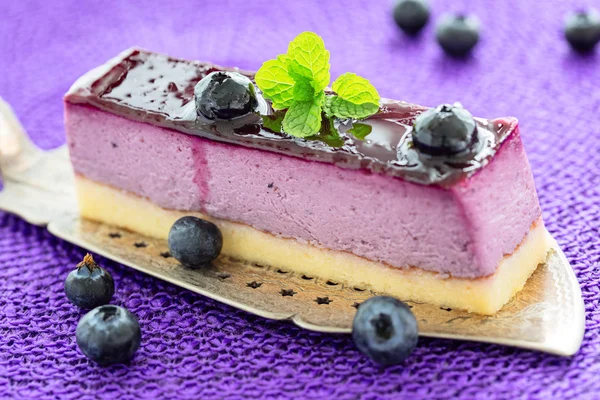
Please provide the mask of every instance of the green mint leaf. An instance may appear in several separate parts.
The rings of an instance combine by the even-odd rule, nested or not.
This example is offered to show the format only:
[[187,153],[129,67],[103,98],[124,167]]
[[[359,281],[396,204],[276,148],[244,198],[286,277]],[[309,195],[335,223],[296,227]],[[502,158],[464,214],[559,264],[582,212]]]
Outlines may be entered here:
[[261,115],[263,128],[271,131],[277,133],[282,133],[282,122],[285,115],[285,110],[279,110],[270,115]]
[[339,118],[347,118],[360,119],[365,118],[374,114],[379,110],[379,105],[372,103],[356,104],[343,99],[338,96],[328,96],[324,105],[324,110],[328,116],[335,116]]
[[280,54],[276,59],[267,61],[263,64],[256,74],[254,80],[263,93],[263,95],[271,100],[274,109],[284,109],[290,107],[294,100],[294,90],[295,82],[291,76],[287,73],[286,56]]
[[368,136],[372,131],[372,126],[367,124],[355,123],[354,123],[352,128],[348,131],[350,133],[356,138],[360,140],[365,140],[366,136]]
[[325,48],[323,40],[317,34],[310,32],[304,32],[299,35],[289,44],[286,61],[288,74],[297,81],[302,77],[308,79],[313,87],[316,93],[323,91],[330,81],[329,65],[330,54]]
[[308,79],[300,77],[296,80],[293,90],[294,101],[313,101],[315,98],[315,90]]
[[326,144],[331,147],[336,148],[343,147],[345,143],[345,141],[338,135],[340,134],[336,132],[330,134],[313,136],[311,139],[320,141]]
[[368,80],[353,73],[345,73],[335,80],[332,86],[333,91],[341,98],[355,104],[373,103],[379,105],[380,97],[376,89]]
[[334,121],[331,118],[325,117],[322,120],[321,128],[318,134],[313,136],[308,137],[305,139],[310,140],[319,141],[324,143],[331,147],[337,148],[342,147],[345,143],[344,139],[340,137],[338,130],[335,127]]
[[321,117],[322,101],[318,99],[311,101],[295,101],[287,111],[283,121],[283,130],[288,134],[296,137],[303,138],[314,135],[320,131],[322,115]]
[[325,110],[328,115],[334,115],[340,118],[354,118],[358,119],[365,118],[377,112],[379,108],[380,97],[377,91],[368,80],[352,73],[346,73],[342,75],[333,83],[332,88],[337,95],[327,99],[325,106]]

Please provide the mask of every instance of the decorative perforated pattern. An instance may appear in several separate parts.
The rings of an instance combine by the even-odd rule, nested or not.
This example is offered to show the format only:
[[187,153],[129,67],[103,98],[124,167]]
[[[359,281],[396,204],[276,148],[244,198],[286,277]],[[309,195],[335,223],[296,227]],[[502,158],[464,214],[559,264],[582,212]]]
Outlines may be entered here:
[[413,357],[405,365],[382,370],[357,353],[349,336],[317,334],[297,328],[292,323],[272,322],[234,309],[100,258],[116,279],[115,303],[126,307],[138,316],[143,330],[143,344],[131,365],[102,369],[90,364],[76,348],[74,336],[76,323],[83,314],[68,303],[62,292],[62,281],[84,252],[17,218],[4,214],[0,219],[0,398],[135,399],[143,393],[146,398],[386,398],[564,398],[595,399],[600,397],[600,175],[597,171],[600,160],[600,55],[580,57],[571,53],[559,36],[563,15],[569,10],[594,1],[433,0],[434,20],[445,10],[472,10],[483,20],[483,39],[473,58],[461,63],[444,57],[433,42],[431,27],[413,42],[399,36],[391,20],[388,1],[217,1],[130,1],[82,2],[75,0],[0,2],[0,94],[11,103],[35,142],[47,149],[64,143],[61,96],[78,76],[134,44],[178,56],[252,69],[285,50],[289,40],[302,30],[314,30],[323,36],[332,55],[333,77],[350,70],[371,79],[382,95],[428,105],[459,100],[476,115],[490,117],[514,115],[520,118],[523,136],[534,173],[547,226],[562,247],[578,275],[586,305],[587,330],[581,352],[569,359],[497,346],[422,339]]

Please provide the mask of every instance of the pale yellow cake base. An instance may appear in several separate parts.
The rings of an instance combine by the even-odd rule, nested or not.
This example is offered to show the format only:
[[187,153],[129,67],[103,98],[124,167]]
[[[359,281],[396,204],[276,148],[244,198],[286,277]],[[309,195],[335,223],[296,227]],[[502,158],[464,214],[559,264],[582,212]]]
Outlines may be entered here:
[[412,300],[484,314],[494,314],[521,289],[539,264],[544,261],[551,244],[551,239],[541,220],[537,221],[516,251],[502,260],[495,274],[488,277],[475,279],[450,278],[416,268],[399,269],[365,259],[349,253],[329,250],[272,235],[243,224],[210,218],[198,213],[188,213],[163,209],[150,201],[127,192],[76,176],[76,187],[82,217],[121,227],[152,237],[166,239],[171,226],[180,216],[193,215],[213,221],[222,231],[224,243],[221,254],[265,265],[272,265],[280,268],[363,288],[368,287],[378,292],[384,293],[406,300]]

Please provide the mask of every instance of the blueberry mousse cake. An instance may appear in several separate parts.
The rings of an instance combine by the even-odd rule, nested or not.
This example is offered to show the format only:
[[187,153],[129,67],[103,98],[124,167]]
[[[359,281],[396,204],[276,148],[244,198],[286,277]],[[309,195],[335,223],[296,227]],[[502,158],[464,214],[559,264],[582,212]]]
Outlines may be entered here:
[[184,216],[195,216],[212,222],[222,231],[222,257],[230,257],[401,298],[485,314],[494,314],[516,294],[547,255],[552,241],[544,226],[532,175],[515,118],[477,119],[458,103],[429,108],[379,97],[377,90],[364,78],[348,72],[330,83],[329,54],[318,35],[305,31],[291,42],[286,53],[264,63],[257,73],[202,62],[182,60],[139,49],[128,50],[79,78],[65,96],[66,133],[82,217],[166,240],[175,221]]

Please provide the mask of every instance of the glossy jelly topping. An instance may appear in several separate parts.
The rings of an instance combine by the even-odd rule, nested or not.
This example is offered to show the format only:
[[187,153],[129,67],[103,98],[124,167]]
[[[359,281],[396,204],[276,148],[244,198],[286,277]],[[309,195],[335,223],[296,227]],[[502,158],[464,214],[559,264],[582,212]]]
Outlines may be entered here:
[[332,163],[344,168],[362,169],[405,179],[416,183],[449,186],[469,176],[487,164],[507,137],[516,131],[516,120],[512,118],[488,120],[476,118],[476,137],[468,149],[450,157],[427,154],[414,146],[412,134],[414,119],[429,108],[403,102],[383,99],[378,113],[361,121],[331,119],[324,115],[321,130],[317,135],[304,139],[293,137],[281,132],[282,112],[274,111],[257,90],[255,112],[229,120],[210,121],[197,117],[194,93],[195,84],[212,72],[221,71],[237,72],[252,79],[254,73],[231,68],[224,68],[208,63],[181,60],[141,50],[131,50],[91,81],[81,78],[64,98],[69,102],[89,105],[128,118],[215,140],[279,153],[309,160]]

